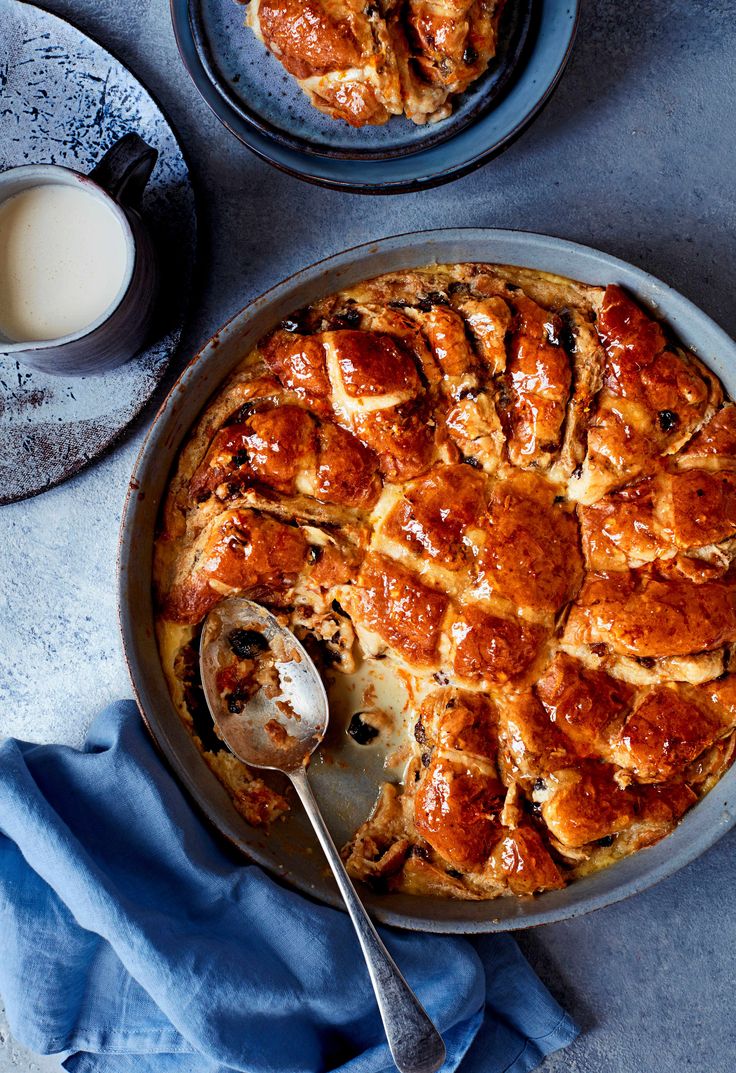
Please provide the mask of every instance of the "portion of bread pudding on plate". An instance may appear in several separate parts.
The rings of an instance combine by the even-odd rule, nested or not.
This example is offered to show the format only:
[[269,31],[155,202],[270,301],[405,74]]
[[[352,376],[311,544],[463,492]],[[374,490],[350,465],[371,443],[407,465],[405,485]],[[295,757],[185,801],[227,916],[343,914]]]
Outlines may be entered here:
[[418,124],[440,120],[451,114],[453,98],[484,73],[497,50],[498,26],[505,0],[296,0],[248,0],[247,25],[299,83],[317,109],[354,127],[383,124],[392,116],[404,114]]

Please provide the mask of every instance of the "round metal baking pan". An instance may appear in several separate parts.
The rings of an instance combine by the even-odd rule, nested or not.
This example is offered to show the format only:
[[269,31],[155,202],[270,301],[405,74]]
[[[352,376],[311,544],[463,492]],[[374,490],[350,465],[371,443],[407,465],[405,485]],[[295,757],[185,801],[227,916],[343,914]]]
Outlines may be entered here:
[[[191,361],[157,414],[137,460],[123,516],[119,557],[119,592],[122,635],[133,684],[146,724],[180,780],[214,826],[250,858],[301,891],[338,907],[342,903],[306,820],[297,803],[285,821],[277,823],[268,834],[250,827],[236,812],[226,792],[205,765],[171,703],[156,649],[151,590],[152,551],[158,512],[173,464],[190,428],[210,396],[261,335],[293,311],[321,297],[380,273],[435,263],[478,261],[526,266],[598,285],[620,283],[667,323],[680,340],[714,370],[731,396],[736,396],[736,344],[713,321],[683,296],[647,273],[609,255],[565,240],[523,232],[486,229],[435,230],[388,238],[348,250],[309,267],[271,289],[234,316]],[[493,932],[553,922],[605,906],[643,890],[692,861],[736,822],[736,768],[732,768],[712,791],[689,812],[677,828],[661,842],[567,888],[531,898],[468,902],[362,891],[367,905],[379,920],[396,926],[441,932]],[[315,791],[337,843],[343,842],[367,815],[381,780],[383,758],[371,749],[348,746],[344,734],[326,744],[335,762],[316,762],[310,770]]]

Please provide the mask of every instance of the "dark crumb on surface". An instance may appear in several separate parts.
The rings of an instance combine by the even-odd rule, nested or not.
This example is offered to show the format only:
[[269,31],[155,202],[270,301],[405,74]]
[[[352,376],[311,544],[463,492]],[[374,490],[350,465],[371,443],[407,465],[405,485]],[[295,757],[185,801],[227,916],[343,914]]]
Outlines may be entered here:
[[676,412],[669,410],[663,410],[659,412],[658,417],[661,430],[666,433],[672,431],[679,423],[679,416]]
[[359,327],[361,322],[361,314],[356,308],[349,308],[335,315],[332,319],[332,324],[335,329],[353,329]]
[[261,653],[268,650],[269,646],[267,641],[263,634],[256,630],[240,628],[231,630],[227,638],[231,649],[239,659],[254,659]]
[[462,282],[451,282],[447,289],[449,296],[454,297],[462,295],[467,297],[470,293],[470,288],[469,284]]
[[418,720],[414,727],[414,734],[416,741],[420,744],[426,744],[427,739],[424,725],[422,721]]
[[347,728],[347,732],[358,745],[365,745],[375,740],[379,734],[379,729],[364,721],[361,717],[363,713],[358,712],[353,715]]
[[483,468],[481,463],[478,459],[468,456],[463,456],[462,462],[474,468],[479,470]]
[[427,295],[420,298],[417,303],[419,310],[423,312],[430,312],[434,305],[447,305],[449,304],[447,295],[437,291],[433,291]]
[[233,692],[227,698],[227,705],[228,711],[232,714],[241,714],[243,711],[248,701],[249,697],[241,693]]

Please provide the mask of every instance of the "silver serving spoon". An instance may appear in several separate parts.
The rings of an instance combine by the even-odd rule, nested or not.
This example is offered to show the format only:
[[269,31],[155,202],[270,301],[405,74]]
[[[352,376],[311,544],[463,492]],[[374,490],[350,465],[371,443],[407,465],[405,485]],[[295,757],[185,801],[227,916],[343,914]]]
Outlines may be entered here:
[[[219,735],[235,756],[251,767],[279,770],[289,777],[307,813],[332,870],[361,944],[394,1062],[401,1073],[435,1073],[444,1062],[446,1051],[441,1037],[388,952],[366,912],[345,869],[310,788],[306,773],[307,760],[323,739],[328,724],[329,710],[325,687],[312,660],[293,634],[260,605],[239,597],[231,597],[218,605],[207,615],[201,639],[200,664],[204,693]],[[233,630],[253,631],[252,642],[261,634],[275,658],[281,694],[269,698],[266,694],[275,690],[261,688],[236,712],[231,712],[217,684],[218,673],[235,659],[230,638]],[[253,651],[263,659],[270,657],[264,642],[262,652],[256,643]],[[240,634],[240,648],[248,644],[248,634]]]

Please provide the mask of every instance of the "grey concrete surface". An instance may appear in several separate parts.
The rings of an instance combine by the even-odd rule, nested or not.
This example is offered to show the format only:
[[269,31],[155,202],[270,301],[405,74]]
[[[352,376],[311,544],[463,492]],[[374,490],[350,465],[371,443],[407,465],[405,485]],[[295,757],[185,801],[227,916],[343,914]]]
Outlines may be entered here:
[[[473,175],[440,190],[388,199],[351,197],[302,184],[262,164],[223,129],[198,96],[179,61],[164,0],[141,4],[128,0],[46,0],[46,7],[70,18],[121,56],[159,97],[179,132],[200,192],[201,270],[182,358],[247,300],[299,266],[354,243],[407,230],[450,225],[499,225],[542,231],[586,242],[641,265],[683,291],[732,333],[736,333],[734,163],[736,159],[736,0],[586,0],[574,56],[555,96],[535,125],[505,155]],[[733,833],[687,869],[650,892],[590,916],[521,935],[519,941],[544,980],[584,1026],[578,1042],[543,1065],[543,1073],[729,1073],[736,1068],[736,1032],[733,1011],[736,861]],[[154,405],[112,453],[76,479],[34,500],[0,509],[0,733],[41,741],[80,742],[91,717],[108,699],[130,693],[118,640],[114,590],[116,534],[127,478]],[[56,1060],[28,1056],[0,1022],[0,1073],[57,1069]]]

